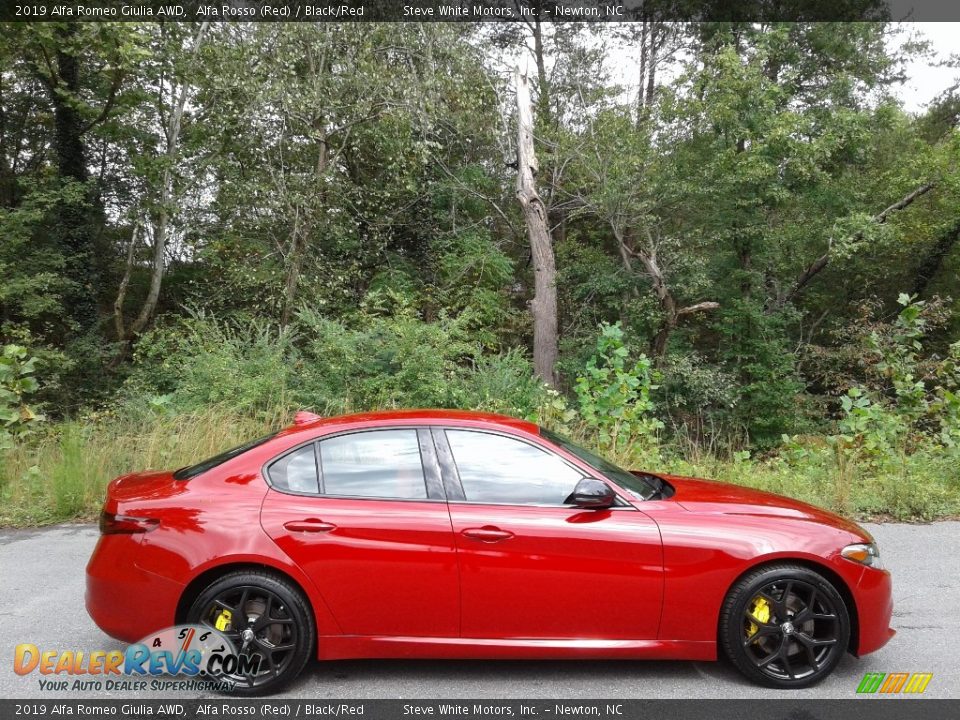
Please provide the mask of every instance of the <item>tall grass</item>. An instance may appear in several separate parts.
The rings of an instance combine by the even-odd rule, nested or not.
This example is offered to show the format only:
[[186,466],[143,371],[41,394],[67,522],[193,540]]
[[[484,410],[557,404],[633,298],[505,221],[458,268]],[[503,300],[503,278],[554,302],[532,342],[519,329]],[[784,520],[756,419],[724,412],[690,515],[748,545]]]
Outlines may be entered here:
[[[114,477],[135,470],[175,468],[195,462],[289,423],[293,415],[286,407],[250,415],[214,406],[199,412],[168,414],[149,411],[60,423],[6,451],[0,451],[0,526],[27,526],[77,520],[93,520],[98,513],[107,483]],[[717,479],[783,494],[856,518],[923,520],[960,516],[960,454],[922,450],[886,466],[862,461],[823,443],[823,438],[812,438],[809,450],[790,450],[754,460],[732,446],[704,451],[702,444],[684,442],[643,448],[635,446],[622,449],[613,460],[626,467]],[[582,444],[591,445],[590,439],[581,437]]]
[[[858,520],[927,521],[960,516],[960,456],[931,449],[902,457],[898,466],[877,465],[849,453],[828,447],[797,460],[785,453],[754,459],[731,456],[723,457],[698,455],[694,460],[667,452],[655,463],[643,463],[644,468],[682,475],[709,478],[788,496]],[[636,466],[625,459],[622,464]]]
[[247,416],[213,407],[202,412],[172,415],[146,414],[133,417],[111,417],[91,422],[71,421],[54,426],[7,451],[0,452],[0,526],[38,525],[62,521],[92,519],[97,515],[104,496],[105,487],[112,478],[131,471],[175,468],[201,460],[288,423],[290,419],[286,411]]

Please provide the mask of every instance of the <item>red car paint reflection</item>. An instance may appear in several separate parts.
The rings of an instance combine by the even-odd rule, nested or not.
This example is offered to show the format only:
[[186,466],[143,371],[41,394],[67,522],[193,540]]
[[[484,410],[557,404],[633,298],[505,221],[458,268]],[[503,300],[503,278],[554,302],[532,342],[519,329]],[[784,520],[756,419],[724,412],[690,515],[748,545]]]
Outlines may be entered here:
[[[130,642],[206,611],[195,606],[204,589],[229,574],[246,569],[275,575],[305,599],[316,639],[310,652],[320,659],[383,657],[452,658],[604,658],[717,659],[721,623],[744,641],[761,670],[777,667],[786,686],[813,681],[797,669],[806,656],[811,669],[830,660],[824,649],[831,637],[857,656],[877,650],[893,636],[890,575],[878,567],[851,560],[844,548],[873,545],[870,536],[855,524],[804,503],[742,487],[662,474],[613,472],[532,423],[501,416],[468,412],[426,410],[367,414],[321,419],[302,412],[293,426],[196,471],[134,473],[113,480],[107,492],[102,535],[87,568],[86,608],[105,633]],[[774,577],[745,602],[746,620],[720,618],[734,590],[769,567],[812,571],[837,592],[819,592],[801,573],[793,586]],[[209,617],[239,633],[264,623],[214,612]],[[608,503],[573,497],[580,487],[611,494]]]

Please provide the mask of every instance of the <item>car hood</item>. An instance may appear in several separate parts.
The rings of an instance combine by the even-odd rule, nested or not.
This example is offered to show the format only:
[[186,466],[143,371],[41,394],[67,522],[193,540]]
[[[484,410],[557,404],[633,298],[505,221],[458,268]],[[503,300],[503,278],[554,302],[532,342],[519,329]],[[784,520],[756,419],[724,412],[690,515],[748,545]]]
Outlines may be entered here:
[[829,511],[785,496],[737,485],[704,479],[669,475],[662,475],[673,487],[675,492],[671,499],[689,511],[702,513],[765,516],[814,522],[851,533],[867,541],[873,541],[869,533],[855,523]]

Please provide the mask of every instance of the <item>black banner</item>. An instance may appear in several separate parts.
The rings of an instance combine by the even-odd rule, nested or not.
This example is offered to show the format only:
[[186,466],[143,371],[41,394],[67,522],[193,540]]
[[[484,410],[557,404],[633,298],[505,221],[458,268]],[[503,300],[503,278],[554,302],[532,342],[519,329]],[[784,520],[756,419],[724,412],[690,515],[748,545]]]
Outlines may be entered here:
[[401,21],[428,22],[627,22],[649,18],[678,21],[863,21],[890,20],[931,21],[960,20],[960,4],[951,0],[78,0],[4,0],[0,5],[0,21],[41,22],[72,21],[212,21],[268,22],[272,21],[341,22]]
[[537,719],[590,717],[605,720],[919,720],[952,720],[960,716],[960,700],[947,700],[864,697],[848,700],[618,700],[360,700],[322,699],[310,700],[213,698],[202,700],[0,700],[0,718],[7,720],[22,718],[37,720],[60,720],[65,717],[99,717],[128,719],[151,718],[189,720],[213,718],[301,718],[308,720],[335,718],[354,718],[358,720],[390,720],[408,718],[522,718]]

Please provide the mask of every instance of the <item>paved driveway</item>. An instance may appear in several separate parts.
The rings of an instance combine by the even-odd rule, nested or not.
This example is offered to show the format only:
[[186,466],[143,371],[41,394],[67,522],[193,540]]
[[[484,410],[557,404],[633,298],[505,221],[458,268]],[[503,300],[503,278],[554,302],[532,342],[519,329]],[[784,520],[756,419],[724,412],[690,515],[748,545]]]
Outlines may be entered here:
[[[533,698],[726,698],[783,697],[782,693],[752,686],[724,663],[587,661],[343,661],[311,665],[285,695],[300,698],[518,699]],[[801,691],[791,697],[851,698],[864,672],[934,672],[925,696],[960,699],[960,521],[923,525],[884,524],[867,526],[877,539],[884,561],[894,574],[896,636],[886,648],[859,661],[847,656],[831,677],[817,687]],[[68,525],[39,530],[0,530],[0,698],[53,697],[56,693],[40,693],[37,673],[22,677],[12,672],[14,645],[29,641],[44,649],[106,650],[123,647],[100,632],[83,610],[84,567],[97,538],[97,529],[86,525]],[[130,612],[135,614],[137,598],[130,597]],[[105,698],[111,693],[98,692],[89,696]],[[128,695],[113,693],[118,698],[130,699]],[[73,699],[83,694],[65,693]]]

